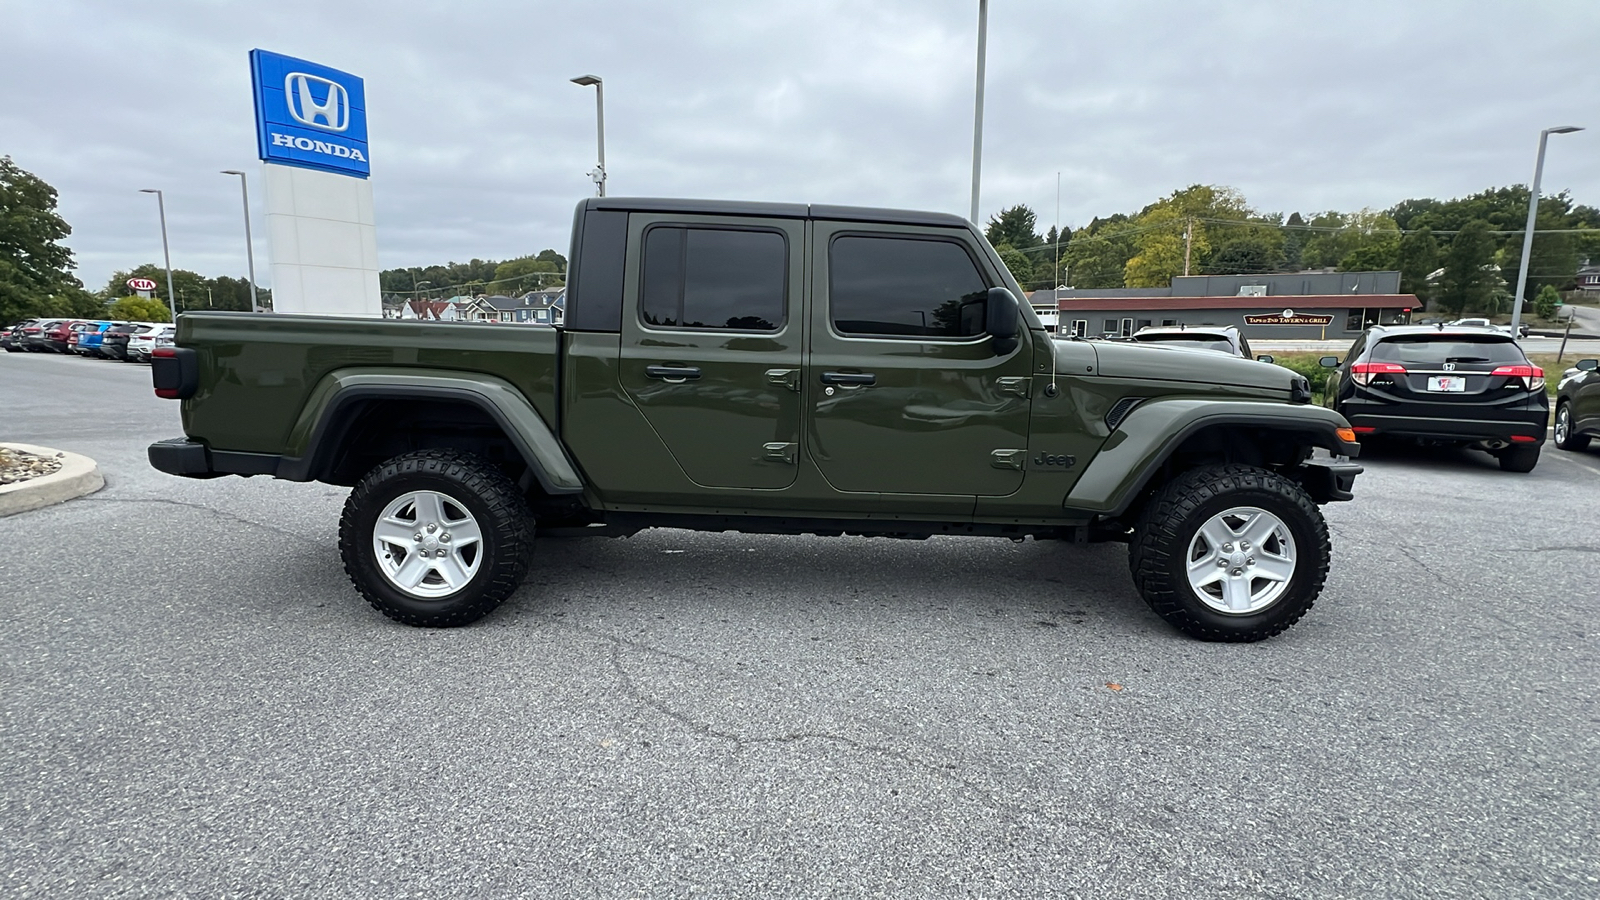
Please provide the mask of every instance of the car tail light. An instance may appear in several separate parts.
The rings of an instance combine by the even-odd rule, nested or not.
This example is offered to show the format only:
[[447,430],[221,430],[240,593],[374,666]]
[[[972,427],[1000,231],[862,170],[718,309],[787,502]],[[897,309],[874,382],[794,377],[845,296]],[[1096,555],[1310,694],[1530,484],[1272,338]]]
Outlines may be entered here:
[[1511,441],[1518,443],[1533,443],[1539,439],[1535,436],[1523,435],[1511,435]]
[[1352,430],[1357,434],[1372,434],[1377,431],[1376,427],[1370,426],[1354,426]]
[[1404,375],[1406,370],[1403,366],[1391,363],[1356,363],[1351,366],[1351,375],[1356,384],[1366,386],[1370,384],[1378,377],[1388,375]]
[[1519,380],[1523,386],[1530,390],[1542,390],[1545,386],[1544,372],[1542,368],[1524,364],[1499,366],[1491,372],[1491,376],[1503,376]]

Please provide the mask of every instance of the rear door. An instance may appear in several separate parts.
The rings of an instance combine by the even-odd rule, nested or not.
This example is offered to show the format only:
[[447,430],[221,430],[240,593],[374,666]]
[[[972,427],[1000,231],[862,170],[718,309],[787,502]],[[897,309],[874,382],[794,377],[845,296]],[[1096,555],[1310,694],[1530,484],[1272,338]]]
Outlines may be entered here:
[[953,509],[971,509],[971,497],[1007,495],[1021,487],[1028,427],[1032,345],[1025,339],[1005,355],[997,355],[984,328],[986,291],[1004,283],[969,234],[961,230],[816,221],[810,347],[806,366],[807,452],[830,484],[840,492],[948,495]]
[[633,213],[629,218],[629,246],[637,248],[642,267],[635,301],[626,305],[621,324],[621,385],[689,479],[700,486],[720,488],[783,489],[796,480],[800,421],[800,371],[805,323],[801,313],[805,274],[805,225],[802,220]]

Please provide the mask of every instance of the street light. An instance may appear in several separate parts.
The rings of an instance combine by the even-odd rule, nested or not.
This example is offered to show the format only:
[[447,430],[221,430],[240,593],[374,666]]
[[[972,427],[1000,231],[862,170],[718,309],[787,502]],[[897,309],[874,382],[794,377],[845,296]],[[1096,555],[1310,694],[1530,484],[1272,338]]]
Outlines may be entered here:
[[1582,131],[1583,127],[1567,125],[1543,129],[1540,134],[1535,170],[1530,192],[1530,201],[1512,313],[1511,332],[1515,340],[1519,337],[1521,313],[1525,297],[1526,283],[1529,267],[1547,139],[1552,134],[1564,134]]
[[173,322],[176,323],[177,313],[173,289],[173,282],[164,212],[164,198],[162,190],[152,189],[140,189],[140,192],[155,194],[158,200],[158,208],[160,220],[169,299],[169,306],[172,316]]
[[223,170],[220,174],[235,175],[240,177],[243,202],[248,271],[250,291],[251,312],[260,312],[257,300],[258,294],[255,281],[253,263],[253,246],[251,233],[246,176],[244,172],[236,170]]
[[987,7],[989,0],[979,0],[979,18],[976,71],[975,110],[972,174],[971,205],[971,222],[978,224],[979,210],[980,182],[982,143],[982,128],[985,76]]
[[603,100],[603,83],[600,77],[593,75],[584,75],[570,79],[572,83],[582,86],[592,86],[596,88],[597,111],[598,167],[590,173],[597,186],[599,196],[604,198],[606,177]]

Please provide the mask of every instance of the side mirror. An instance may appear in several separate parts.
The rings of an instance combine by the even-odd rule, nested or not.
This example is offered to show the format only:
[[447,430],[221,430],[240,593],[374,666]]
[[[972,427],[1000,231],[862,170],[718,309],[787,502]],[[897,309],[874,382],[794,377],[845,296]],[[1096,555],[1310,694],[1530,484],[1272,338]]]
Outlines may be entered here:
[[1594,371],[1600,364],[1600,360],[1592,359],[1582,359],[1575,362],[1575,367],[1580,370],[1587,371]]
[[1003,287],[990,288],[987,295],[985,315],[985,330],[993,339],[993,349],[996,355],[1004,355],[1013,351],[1018,344],[1017,335],[1019,324],[1018,302],[1008,289]]
[[1269,364],[1274,362],[1274,356],[1263,354],[1256,357],[1257,360]]
[[1324,356],[1319,359],[1319,365],[1325,368],[1337,368],[1341,362],[1339,358],[1332,356]]

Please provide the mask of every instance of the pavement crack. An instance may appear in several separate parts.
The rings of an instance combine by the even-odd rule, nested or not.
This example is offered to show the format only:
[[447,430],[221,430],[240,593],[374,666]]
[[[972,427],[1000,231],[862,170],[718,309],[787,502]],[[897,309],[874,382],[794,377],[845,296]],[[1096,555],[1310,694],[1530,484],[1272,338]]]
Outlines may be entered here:
[[1529,548],[1509,548],[1511,552],[1529,553],[1562,552],[1600,553],[1600,546],[1580,545],[1566,545],[1562,546],[1533,547]]
[[324,542],[315,540],[298,533],[269,524],[245,518],[233,513],[196,503],[175,500],[168,498],[144,497],[132,497],[120,498],[91,495],[80,499],[80,502],[100,504],[104,503],[108,504],[127,503],[131,504],[146,503],[166,504],[208,513],[246,525],[256,527],[296,539],[306,543],[320,547],[325,546]]
[[785,745],[814,740],[837,744],[858,752],[892,759],[959,786],[979,802],[991,809],[1016,813],[1035,812],[996,799],[985,787],[952,772],[953,764],[937,764],[900,750],[819,730],[796,730],[773,736],[753,737],[718,728],[678,710],[641,688],[622,660],[623,650],[629,647],[679,660],[703,668],[704,663],[632,641],[574,626],[608,642],[611,648],[610,664],[624,694],[636,702],[654,710],[693,733],[731,743],[736,753],[758,745]]

